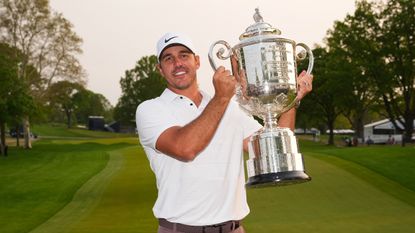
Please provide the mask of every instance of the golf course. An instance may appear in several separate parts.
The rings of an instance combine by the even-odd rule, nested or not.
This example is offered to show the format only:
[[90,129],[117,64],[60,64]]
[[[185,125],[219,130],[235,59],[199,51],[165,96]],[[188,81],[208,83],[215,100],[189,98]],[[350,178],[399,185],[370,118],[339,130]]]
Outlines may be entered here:
[[[135,136],[102,132],[94,132],[82,129],[67,129],[63,127],[35,126],[34,130],[41,136],[33,143],[33,148],[28,150],[12,147],[7,157],[0,157],[0,233],[139,233],[157,232],[157,222],[152,213],[152,207],[157,195],[155,179],[143,150]],[[397,145],[379,145],[352,147],[328,146],[321,142],[313,142],[311,138],[300,137],[300,149],[305,161],[306,171],[312,178],[311,182],[280,187],[272,187],[248,190],[248,201],[252,212],[242,221],[248,233],[271,233],[275,232],[294,233],[314,232],[323,233],[400,233],[415,232],[415,144],[408,144],[404,147]]]

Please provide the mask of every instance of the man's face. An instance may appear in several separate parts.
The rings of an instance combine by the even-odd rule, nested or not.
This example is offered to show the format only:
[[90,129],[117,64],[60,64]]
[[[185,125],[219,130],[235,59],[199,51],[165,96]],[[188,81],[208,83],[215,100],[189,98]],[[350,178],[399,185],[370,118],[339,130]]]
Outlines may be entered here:
[[196,79],[196,70],[200,67],[200,63],[199,56],[194,55],[190,50],[183,46],[177,45],[168,48],[164,50],[160,57],[160,61],[157,67],[162,75],[166,80],[170,89],[181,90],[185,90],[193,85],[197,86]]

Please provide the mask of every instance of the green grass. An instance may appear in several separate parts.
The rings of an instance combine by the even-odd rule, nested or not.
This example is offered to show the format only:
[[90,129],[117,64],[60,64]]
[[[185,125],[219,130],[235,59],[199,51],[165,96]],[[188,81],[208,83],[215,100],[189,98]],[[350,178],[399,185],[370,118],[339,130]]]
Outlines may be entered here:
[[[157,224],[151,210],[157,195],[154,176],[150,169],[148,161],[136,138],[101,138],[98,134],[89,140],[69,139],[39,140],[31,151],[13,150],[9,157],[0,159],[0,232],[27,232],[32,229],[31,233],[48,232],[91,233],[156,232]],[[415,232],[415,192],[411,180],[415,179],[413,159],[415,155],[413,144],[406,147],[385,146],[348,148],[337,148],[305,141],[300,141],[301,151],[304,155],[307,172],[314,179],[308,183],[275,188],[249,189],[247,198],[252,211],[243,223],[248,232],[289,232],[349,233],[372,232]]]
[[66,126],[62,125],[54,126],[43,124],[41,125],[33,125],[32,131],[41,137],[46,138],[58,138],[67,137],[90,138],[112,138],[119,137],[123,138],[127,136],[135,136],[131,134],[126,135],[122,133],[116,133],[101,131],[92,131],[87,129],[77,128],[72,128],[68,129]]
[[118,148],[125,147],[125,144],[118,143],[107,145],[95,142],[77,143],[62,141],[57,142],[51,141],[42,141],[44,142],[35,143],[32,150],[26,150],[18,148],[10,148],[8,157],[0,157],[0,232],[26,232],[45,221],[71,201],[73,195],[86,181],[99,172],[106,166],[109,157],[107,151],[113,150]]
[[[415,155],[413,145],[404,148],[392,146],[360,147],[354,148],[329,146],[308,141],[300,141],[301,151],[304,156],[307,173],[313,177],[312,181],[308,183],[277,188],[256,189],[248,190],[251,213],[244,221],[248,232],[372,232],[415,232],[415,192],[407,181],[415,178],[413,159]],[[398,166],[391,166],[391,164],[398,164]]]
[[148,165],[145,160],[145,155],[141,148],[135,146],[130,147],[118,152],[117,156],[122,157],[124,162],[120,171],[109,183],[107,188],[99,205],[87,216],[77,223],[73,225],[69,232],[98,232],[156,232],[157,222],[153,215],[151,210],[156,198],[156,187],[154,183],[155,178],[152,174]]
[[360,147],[337,149],[331,149],[321,150],[320,153],[326,155],[335,156],[342,159],[356,163],[384,176],[414,191],[415,191],[415,183],[413,179],[415,178],[415,146],[409,145],[403,148],[403,147],[396,145],[376,145],[369,147]]

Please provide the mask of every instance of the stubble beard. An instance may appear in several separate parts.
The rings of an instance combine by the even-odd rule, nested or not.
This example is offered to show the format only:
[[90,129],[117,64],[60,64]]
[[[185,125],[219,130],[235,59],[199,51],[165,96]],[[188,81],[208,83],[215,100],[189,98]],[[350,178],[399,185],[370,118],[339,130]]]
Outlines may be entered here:
[[182,83],[180,82],[170,82],[169,85],[173,88],[179,90],[185,90],[192,86],[196,81],[196,75],[194,75],[189,82]]

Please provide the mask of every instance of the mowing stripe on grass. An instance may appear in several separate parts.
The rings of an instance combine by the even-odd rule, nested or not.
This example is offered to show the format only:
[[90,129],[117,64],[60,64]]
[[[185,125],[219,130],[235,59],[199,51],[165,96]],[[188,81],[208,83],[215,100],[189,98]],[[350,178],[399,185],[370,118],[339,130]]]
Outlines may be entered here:
[[415,192],[399,183],[372,170],[362,166],[359,164],[334,156],[330,154],[326,154],[324,152],[320,153],[308,153],[318,159],[325,161],[358,177],[377,189],[394,197],[395,198],[415,207]]
[[[340,158],[329,156],[324,153],[310,152],[304,153],[307,170],[313,179],[310,183],[277,188],[253,189],[248,190],[248,200],[252,209],[251,214],[243,221],[248,233],[255,233],[282,232],[291,233],[310,232],[329,233],[333,232],[340,233],[364,233],[414,232],[415,207],[411,203],[410,199],[414,197],[414,193],[384,176],[352,162],[344,161]],[[129,146],[110,153],[110,160],[106,168],[93,177],[96,183],[91,185],[89,181],[81,188],[70,203],[52,218],[33,232],[96,233],[143,233],[156,232],[157,223],[150,210],[157,194],[154,176],[151,171],[146,157],[141,147]],[[110,175],[101,175],[111,167],[115,167]],[[396,195],[402,195],[408,201],[404,201]]]
[[17,233],[28,232],[41,224],[66,206],[72,199],[77,190],[90,179],[104,169],[108,162],[110,156],[104,151],[109,151],[128,146],[128,144],[118,144],[106,145],[95,143],[88,143],[66,144],[63,140],[59,143],[54,143],[41,141],[35,143],[33,150],[26,150],[22,148],[12,148],[8,157],[0,158],[0,233]]
[[157,194],[154,176],[150,169],[148,161],[142,148],[137,146],[132,146],[121,150],[123,158],[123,168],[112,178],[102,196],[100,203],[84,218],[73,226],[69,233],[148,233],[157,231],[157,220],[155,219],[151,210],[156,198]]
[[[328,161],[319,159],[327,155],[310,152],[304,155],[305,162],[308,173],[312,176],[313,180],[307,183],[274,188],[248,189],[248,199],[251,209],[251,214],[243,221],[247,232],[260,233],[284,232],[289,233],[314,232],[323,233],[386,233],[395,232],[404,233],[415,232],[415,207],[378,188],[377,185],[388,185],[385,189],[394,188],[401,193],[410,192],[402,186],[397,185],[392,181],[356,164],[336,158],[336,165]],[[376,180],[376,183],[371,183],[361,177],[358,173],[364,174],[372,180]],[[346,165],[353,168],[356,172],[344,169]]]
[[123,163],[123,156],[120,156],[118,150],[108,152],[110,157],[106,167],[100,172],[84,184],[75,194],[73,200],[60,211],[53,216],[48,220],[30,232],[31,233],[44,233],[59,232],[63,233],[69,231],[70,227],[81,219],[91,211],[99,202],[108,182],[120,169]]

